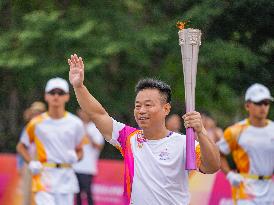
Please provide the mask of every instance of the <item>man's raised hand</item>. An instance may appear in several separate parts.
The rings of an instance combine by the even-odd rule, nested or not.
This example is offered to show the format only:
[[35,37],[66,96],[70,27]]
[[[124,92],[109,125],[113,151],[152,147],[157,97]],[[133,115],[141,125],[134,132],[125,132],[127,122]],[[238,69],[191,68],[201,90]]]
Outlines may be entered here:
[[73,56],[72,54],[70,59],[68,59],[68,63],[70,67],[69,76],[69,80],[72,85],[74,88],[81,87],[83,85],[84,77],[84,64],[82,58],[77,56],[75,53]]

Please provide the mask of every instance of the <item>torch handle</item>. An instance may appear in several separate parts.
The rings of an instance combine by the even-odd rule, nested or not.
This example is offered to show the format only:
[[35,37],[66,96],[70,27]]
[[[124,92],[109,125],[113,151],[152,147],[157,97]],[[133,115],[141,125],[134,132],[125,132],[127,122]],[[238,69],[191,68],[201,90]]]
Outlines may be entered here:
[[194,129],[192,128],[187,128],[186,133],[186,170],[195,170],[196,168],[196,161],[195,144],[195,136]]
[[[181,47],[182,61],[183,65],[184,77],[185,96],[186,108],[186,112],[190,112],[195,110],[195,92],[196,78],[198,58],[199,47],[201,44],[201,31],[197,29],[193,29],[189,28],[190,29],[182,29],[178,32],[179,38],[179,44]],[[193,128],[187,128],[186,133],[186,161],[185,166],[186,170],[196,170],[196,164],[195,141],[195,134]]]
[[[186,170],[196,170],[196,162],[195,143],[195,132],[193,128],[187,128],[186,131],[186,160],[185,167],[186,165]],[[185,81],[185,85],[186,107],[186,112],[190,112],[195,110],[195,85],[192,83],[186,83]],[[191,79],[192,76],[189,76],[185,75],[185,77],[189,77]]]

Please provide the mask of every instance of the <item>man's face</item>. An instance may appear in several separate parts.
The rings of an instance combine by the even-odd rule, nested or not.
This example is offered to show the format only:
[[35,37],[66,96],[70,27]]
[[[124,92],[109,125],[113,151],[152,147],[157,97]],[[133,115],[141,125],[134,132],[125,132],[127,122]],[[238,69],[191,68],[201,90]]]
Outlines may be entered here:
[[259,120],[262,120],[267,118],[269,111],[270,105],[270,101],[268,100],[263,100],[257,103],[253,102],[247,102],[245,106],[247,111],[249,112],[250,117],[253,117]]
[[156,128],[165,124],[165,118],[168,114],[170,111],[170,104],[165,102],[162,95],[160,93],[157,89],[145,89],[143,90],[138,92],[138,93],[135,100],[135,104],[134,113],[135,119],[138,125],[141,129],[145,129]]
[[49,92],[45,94],[45,100],[48,104],[49,107],[61,107],[65,106],[65,105],[69,100],[69,94],[64,92],[63,90],[59,89],[54,89]]

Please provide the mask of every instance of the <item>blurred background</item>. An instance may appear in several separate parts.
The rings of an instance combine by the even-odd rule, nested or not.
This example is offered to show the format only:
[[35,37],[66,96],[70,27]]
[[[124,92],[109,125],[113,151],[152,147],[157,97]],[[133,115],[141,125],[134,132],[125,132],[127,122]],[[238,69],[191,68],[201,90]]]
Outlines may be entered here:
[[[43,101],[44,87],[48,79],[58,76],[68,79],[68,69],[67,60],[71,54],[76,53],[84,58],[86,71],[85,80],[86,85],[93,94],[106,108],[113,117],[124,122],[135,125],[134,119],[132,114],[134,102],[134,85],[141,77],[156,77],[169,83],[173,89],[172,112],[184,114],[184,96],[183,75],[180,50],[176,25],[177,21],[190,20],[188,27],[202,29],[202,44],[200,48],[196,92],[196,107],[198,111],[205,111],[215,118],[219,127],[223,128],[245,116],[243,105],[243,96],[245,91],[252,83],[259,82],[269,87],[273,96],[274,92],[274,1],[270,0],[230,0],[172,0],[118,0],[114,1],[100,0],[87,1],[83,0],[30,0],[26,1],[16,0],[0,0],[0,128],[0,153],[15,153],[15,147],[24,124],[23,115],[24,110],[34,101],[39,100]],[[120,154],[107,143],[100,157],[110,159],[120,159]],[[67,109],[74,113],[78,106],[75,96],[71,88],[71,100],[68,105]],[[274,113],[272,108],[269,119],[273,119]]]
[[[187,1],[176,0],[170,1],[162,0],[119,0],[115,1],[95,0],[91,1],[55,0],[40,1],[36,0],[23,1],[17,0],[0,0],[0,7],[0,82],[0,148],[1,152],[15,152],[15,145],[23,125],[23,112],[34,100],[43,100],[45,82],[52,77],[58,76],[68,79],[68,70],[67,59],[72,53],[76,53],[84,58],[86,71],[85,81],[87,86],[91,91],[116,119],[135,125],[132,113],[134,98],[134,86],[138,79],[146,76],[159,78],[169,83],[173,90],[173,112],[184,113],[184,96],[183,77],[180,48],[178,44],[178,38],[176,22],[182,20],[190,20],[188,27],[198,28],[202,30],[202,44],[200,48],[196,92],[196,104],[197,110],[205,110],[215,117],[219,126],[224,127],[243,117],[243,96],[247,87],[253,83],[259,82],[269,87],[274,94],[274,2],[270,0],[255,1],[251,0],[229,1],[206,0],[200,1],[187,0]],[[67,108],[73,113],[78,106],[73,92],[71,92],[72,99]],[[105,158],[113,157],[112,153],[104,153]],[[269,117],[273,118],[273,110]]]

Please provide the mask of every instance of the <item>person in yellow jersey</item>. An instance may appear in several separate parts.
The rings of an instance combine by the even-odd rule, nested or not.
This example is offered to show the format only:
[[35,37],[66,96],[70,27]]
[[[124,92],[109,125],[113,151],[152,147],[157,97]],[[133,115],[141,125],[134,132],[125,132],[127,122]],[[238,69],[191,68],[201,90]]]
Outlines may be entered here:
[[53,78],[48,81],[45,90],[45,100],[48,105],[48,111],[41,114],[31,120],[26,127],[26,132],[30,143],[34,143],[36,147],[36,153],[35,160],[32,159],[26,147],[24,145],[28,142],[25,142],[24,138],[18,143],[17,150],[28,164],[29,169],[32,173],[32,191],[35,192],[35,201],[36,205],[73,205],[73,194],[79,192],[78,182],[73,169],[71,165],[83,157],[82,140],[85,133],[82,121],[76,116],[66,111],[65,106],[69,99],[69,86],[66,80],[59,78]]
[[[240,205],[252,205],[250,204],[270,205],[274,205],[274,184],[272,178],[274,170],[274,123],[267,118],[269,112],[270,104],[273,99],[268,88],[261,84],[256,83],[247,89],[245,96],[245,108],[248,113],[248,117],[245,119],[227,128],[224,133],[224,137],[217,143],[222,154],[222,163],[221,167],[232,187],[232,196],[235,204]],[[232,170],[229,166],[226,155],[231,154],[237,170]]]
[[83,149],[84,155],[82,159],[78,162],[72,165],[76,174],[79,184],[80,192],[76,194],[76,199],[77,205],[82,205],[82,195],[85,194],[87,199],[88,205],[94,205],[91,189],[93,178],[98,172],[97,163],[100,153],[103,148],[104,144],[104,138],[95,125],[90,119],[87,113],[81,109],[77,110],[77,114],[83,122],[85,127],[86,134],[83,141]]

